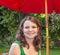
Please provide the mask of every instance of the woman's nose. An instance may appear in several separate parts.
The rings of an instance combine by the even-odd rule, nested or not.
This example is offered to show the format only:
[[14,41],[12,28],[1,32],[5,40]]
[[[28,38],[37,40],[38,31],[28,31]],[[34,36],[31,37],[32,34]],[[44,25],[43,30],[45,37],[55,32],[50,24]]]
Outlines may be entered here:
[[32,31],[34,29],[30,28],[29,27],[29,31]]

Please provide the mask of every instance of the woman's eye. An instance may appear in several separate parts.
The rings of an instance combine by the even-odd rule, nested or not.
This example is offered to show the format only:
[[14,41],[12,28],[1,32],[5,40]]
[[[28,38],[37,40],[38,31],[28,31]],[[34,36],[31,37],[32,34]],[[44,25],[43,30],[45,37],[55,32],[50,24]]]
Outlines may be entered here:
[[32,26],[32,28],[36,28],[38,27]]
[[[29,29],[30,28],[31,27],[27,26],[23,28]],[[31,28],[36,28],[38,27],[32,26]]]
[[27,27],[29,26],[25,27],[27,29],[30,27]]

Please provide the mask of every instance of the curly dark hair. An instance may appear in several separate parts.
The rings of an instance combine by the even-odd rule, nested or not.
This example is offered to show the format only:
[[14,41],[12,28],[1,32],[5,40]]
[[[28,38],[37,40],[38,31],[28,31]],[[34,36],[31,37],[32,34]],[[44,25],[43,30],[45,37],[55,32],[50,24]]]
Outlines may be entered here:
[[21,22],[20,22],[18,31],[16,35],[16,39],[20,41],[21,45],[24,47],[28,46],[27,48],[29,49],[29,44],[27,42],[23,34],[23,30],[21,29],[23,29],[23,25],[26,20],[30,20],[30,21],[35,23],[39,29],[38,34],[34,39],[33,41],[33,45],[36,51],[37,51],[41,48],[38,46],[41,46],[41,25],[39,21],[38,21],[36,17],[32,16],[25,16]]

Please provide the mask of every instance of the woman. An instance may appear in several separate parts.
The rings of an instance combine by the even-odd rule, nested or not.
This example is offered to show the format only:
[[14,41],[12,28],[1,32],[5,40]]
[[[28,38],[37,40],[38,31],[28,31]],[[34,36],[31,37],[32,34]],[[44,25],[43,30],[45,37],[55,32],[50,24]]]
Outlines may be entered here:
[[36,17],[31,16],[28,16],[24,17],[24,18],[19,25],[19,27],[18,31],[16,35],[16,40],[12,45],[9,52],[9,55],[40,55],[39,52],[41,44],[41,26],[37,19],[36,18]]

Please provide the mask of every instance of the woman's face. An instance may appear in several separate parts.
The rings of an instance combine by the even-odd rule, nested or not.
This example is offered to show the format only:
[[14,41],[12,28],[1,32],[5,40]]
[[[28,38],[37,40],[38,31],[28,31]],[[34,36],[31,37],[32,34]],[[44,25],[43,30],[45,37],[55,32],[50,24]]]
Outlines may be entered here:
[[37,25],[29,20],[26,20],[23,25],[23,31],[25,38],[30,38],[31,39],[35,37],[38,33],[38,29]]

